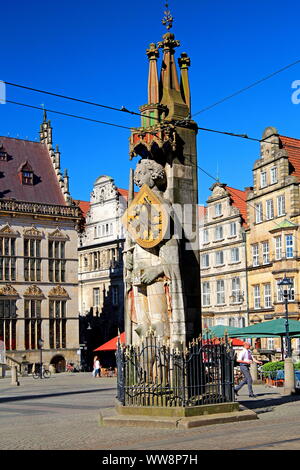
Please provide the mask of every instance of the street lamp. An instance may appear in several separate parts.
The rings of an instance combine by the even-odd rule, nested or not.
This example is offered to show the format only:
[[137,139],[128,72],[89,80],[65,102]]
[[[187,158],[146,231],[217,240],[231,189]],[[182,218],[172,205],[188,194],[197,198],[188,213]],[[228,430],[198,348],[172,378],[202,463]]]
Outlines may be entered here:
[[42,349],[44,341],[44,340],[40,338],[38,341],[38,345],[40,349],[40,378],[42,379],[43,376],[42,371]]
[[288,309],[288,302],[293,284],[291,280],[285,276],[279,283],[278,281],[278,285],[280,288],[281,294],[284,300],[285,308],[285,318],[286,340],[286,357],[290,358],[292,355],[291,346],[291,342],[289,334],[289,330]]

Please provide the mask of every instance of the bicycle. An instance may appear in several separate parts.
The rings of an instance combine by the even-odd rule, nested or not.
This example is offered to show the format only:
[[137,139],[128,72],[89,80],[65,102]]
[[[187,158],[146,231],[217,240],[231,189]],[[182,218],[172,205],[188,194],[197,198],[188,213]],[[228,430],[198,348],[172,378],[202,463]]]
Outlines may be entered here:
[[42,367],[42,374],[40,373],[40,369],[36,370],[33,373],[32,371],[32,375],[34,379],[43,378],[50,378],[51,374],[52,373],[48,370],[44,369],[44,367]]

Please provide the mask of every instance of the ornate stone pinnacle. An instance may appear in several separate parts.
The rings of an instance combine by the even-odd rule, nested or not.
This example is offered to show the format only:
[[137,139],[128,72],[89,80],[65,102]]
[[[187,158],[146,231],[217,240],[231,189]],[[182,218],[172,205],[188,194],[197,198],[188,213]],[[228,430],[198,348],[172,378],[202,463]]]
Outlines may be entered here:
[[163,37],[163,41],[159,42],[158,44],[158,48],[162,48],[165,50],[169,49],[170,50],[174,50],[174,48],[180,46],[180,42],[179,40],[175,40],[175,35],[172,33],[165,33]]
[[178,60],[179,65],[181,69],[186,69],[190,67],[191,63],[191,61],[187,53],[183,52],[182,54],[181,52],[181,56]]
[[147,55],[149,60],[157,60],[157,59],[159,56],[159,52],[157,47],[155,43],[151,43],[149,46],[149,49],[146,50],[146,55]]
[[173,25],[174,18],[171,14],[171,13],[169,9],[168,2],[166,2],[165,6],[166,10],[164,11],[164,15],[165,15],[162,20],[162,24],[167,27],[166,28],[167,30],[171,29],[171,28]]

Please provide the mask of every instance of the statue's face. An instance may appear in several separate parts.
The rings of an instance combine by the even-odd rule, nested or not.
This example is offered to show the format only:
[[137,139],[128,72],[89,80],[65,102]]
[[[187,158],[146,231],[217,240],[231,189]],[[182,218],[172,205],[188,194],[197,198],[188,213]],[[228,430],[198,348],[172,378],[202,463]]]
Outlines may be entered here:
[[155,166],[152,162],[150,165],[148,161],[143,161],[138,164],[134,173],[134,179],[135,183],[138,187],[142,187],[146,183],[151,190],[155,185],[159,186],[164,180],[165,174],[162,166],[158,164]]
[[136,169],[134,174],[134,178],[135,182],[138,187],[142,187],[144,183],[145,184],[146,184],[150,187],[148,188],[152,188],[155,186],[155,182],[152,177],[152,173],[151,169],[147,168],[146,167],[142,165],[138,165]]

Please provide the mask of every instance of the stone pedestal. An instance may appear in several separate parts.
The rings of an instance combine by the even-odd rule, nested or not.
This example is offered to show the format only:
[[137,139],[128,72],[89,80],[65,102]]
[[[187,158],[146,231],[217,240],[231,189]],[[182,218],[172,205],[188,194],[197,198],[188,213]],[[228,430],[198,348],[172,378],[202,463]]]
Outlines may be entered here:
[[294,368],[292,360],[292,358],[285,358],[284,363],[284,385],[283,394],[286,395],[290,395],[294,393],[295,393],[295,375]]
[[12,366],[11,369],[11,384],[14,385],[19,386],[20,384],[18,380],[18,375],[17,366]]

